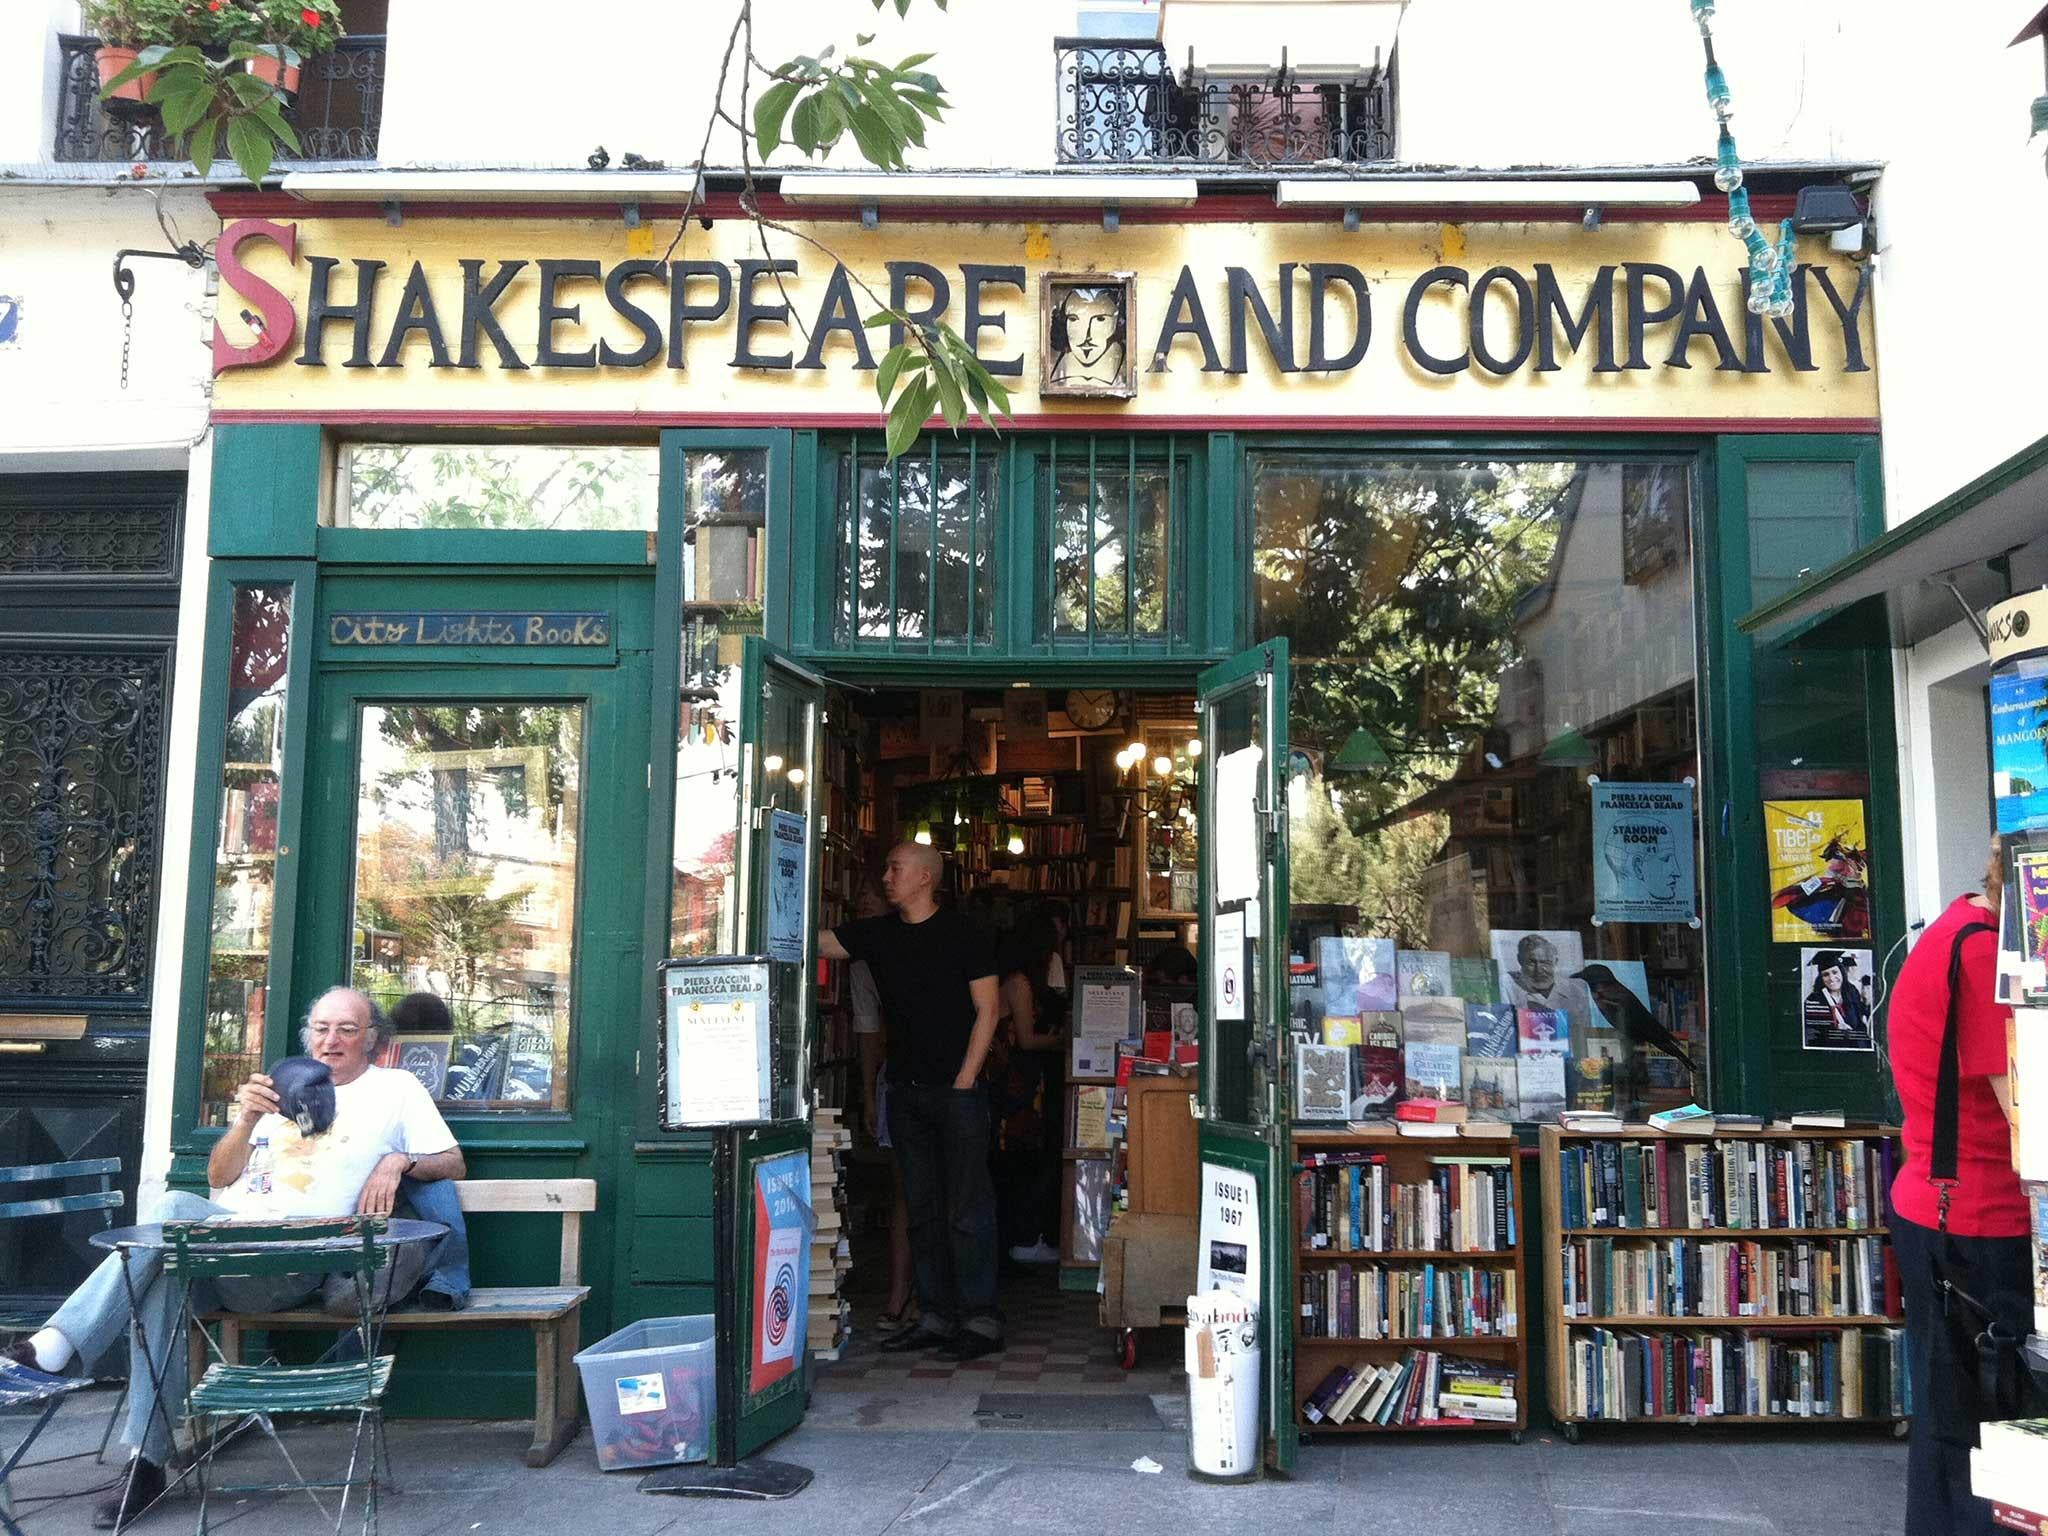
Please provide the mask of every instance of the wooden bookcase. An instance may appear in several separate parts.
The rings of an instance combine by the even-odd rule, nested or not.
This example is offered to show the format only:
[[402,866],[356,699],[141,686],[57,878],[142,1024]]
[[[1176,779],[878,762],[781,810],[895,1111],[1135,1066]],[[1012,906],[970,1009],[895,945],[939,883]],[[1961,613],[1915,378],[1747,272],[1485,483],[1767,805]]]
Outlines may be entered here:
[[1564,1252],[1566,1243],[1583,1238],[1653,1241],[1674,1238],[1793,1245],[1842,1238],[1879,1238],[1889,1250],[1889,1234],[1881,1219],[1888,1193],[1879,1178],[1871,1178],[1870,1209],[1877,1214],[1856,1226],[1566,1226],[1564,1222],[1563,1155],[1565,1147],[1605,1142],[1629,1144],[1666,1143],[1674,1154],[1687,1147],[1720,1147],[1730,1142],[1874,1143],[1897,1138],[1896,1128],[1865,1131],[1792,1130],[1781,1125],[1760,1130],[1728,1130],[1709,1135],[1662,1132],[1646,1124],[1630,1124],[1619,1132],[1573,1132],[1550,1124],[1540,1129],[1540,1166],[1545,1264],[1543,1299],[1550,1414],[1568,1442],[1578,1444],[1583,1424],[1626,1427],[1714,1424],[1747,1425],[1886,1425],[1903,1434],[1904,1419],[1896,1415],[1793,1414],[1679,1414],[1594,1418],[1571,1411],[1572,1342],[1577,1331],[1603,1328],[1701,1336],[1712,1330],[1742,1330],[1792,1339],[1800,1335],[1903,1326],[1902,1314],[1806,1316],[1568,1316],[1565,1312]]
[[[1530,1384],[1526,1338],[1531,1308],[1524,1258],[1527,1231],[1522,1204],[1517,1141],[1511,1136],[1407,1137],[1390,1126],[1357,1131],[1296,1129],[1292,1137],[1297,1157],[1295,1175],[1309,1170],[1309,1158],[1318,1153],[1361,1152],[1383,1159],[1392,1185],[1427,1184],[1433,1167],[1446,1160],[1498,1160],[1506,1167],[1513,1244],[1505,1249],[1365,1250],[1310,1247],[1293,1179],[1289,1183],[1290,1230],[1295,1244],[1297,1275],[1320,1271],[1335,1263],[1416,1271],[1427,1263],[1495,1269],[1512,1274],[1518,1315],[1512,1334],[1498,1336],[1391,1338],[1325,1338],[1305,1333],[1300,1296],[1287,1298],[1294,1348],[1294,1389],[1296,1424],[1301,1433],[1336,1437],[1374,1434],[1504,1432],[1517,1444],[1528,1423]],[[1311,1424],[1302,1415],[1303,1405],[1332,1368],[1360,1361],[1385,1365],[1413,1350],[1428,1350],[1511,1368],[1517,1381],[1515,1420],[1385,1425],[1352,1422]]]

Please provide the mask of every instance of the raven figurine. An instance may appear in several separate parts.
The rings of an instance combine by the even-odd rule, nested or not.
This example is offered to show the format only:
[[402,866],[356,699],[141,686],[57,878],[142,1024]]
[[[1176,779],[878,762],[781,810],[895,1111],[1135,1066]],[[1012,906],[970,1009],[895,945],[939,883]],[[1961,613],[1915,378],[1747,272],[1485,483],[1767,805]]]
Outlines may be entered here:
[[1630,1042],[1651,1046],[1678,1060],[1691,1072],[1698,1069],[1673,1035],[1649,1010],[1629,987],[1618,979],[1607,965],[1592,963],[1575,973],[1576,978],[1586,982],[1600,1010]]

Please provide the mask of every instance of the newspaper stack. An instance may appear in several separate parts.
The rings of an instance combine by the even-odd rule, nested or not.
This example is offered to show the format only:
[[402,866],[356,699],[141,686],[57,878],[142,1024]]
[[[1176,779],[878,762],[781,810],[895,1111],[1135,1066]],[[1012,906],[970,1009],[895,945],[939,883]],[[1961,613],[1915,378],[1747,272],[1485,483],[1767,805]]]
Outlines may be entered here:
[[840,1122],[841,1110],[821,1106],[815,1110],[811,1171],[811,1200],[816,1222],[811,1251],[808,1340],[811,1355],[822,1360],[837,1360],[850,1332],[851,1308],[844,1295],[845,1280],[852,1263],[843,1217],[845,1201],[844,1160],[853,1138]]

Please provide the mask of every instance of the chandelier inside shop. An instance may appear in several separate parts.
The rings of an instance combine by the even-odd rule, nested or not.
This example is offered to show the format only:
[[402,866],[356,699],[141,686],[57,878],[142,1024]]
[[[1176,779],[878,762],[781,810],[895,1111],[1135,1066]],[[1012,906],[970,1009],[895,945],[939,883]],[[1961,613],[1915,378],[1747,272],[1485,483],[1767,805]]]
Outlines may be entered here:
[[1704,76],[1707,101],[1718,123],[1715,183],[1729,198],[1729,231],[1744,244],[1749,258],[1748,309],[1751,313],[1783,318],[1793,312],[1792,281],[1796,264],[1794,223],[1790,217],[1782,220],[1775,248],[1759,228],[1751,212],[1750,199],[1731,125],[1732,99],[1726,76],[1715,56],[1711,25],[1716,9],[1715,0],[1690,0],[1692,14],[1702,39],[1706,63]]

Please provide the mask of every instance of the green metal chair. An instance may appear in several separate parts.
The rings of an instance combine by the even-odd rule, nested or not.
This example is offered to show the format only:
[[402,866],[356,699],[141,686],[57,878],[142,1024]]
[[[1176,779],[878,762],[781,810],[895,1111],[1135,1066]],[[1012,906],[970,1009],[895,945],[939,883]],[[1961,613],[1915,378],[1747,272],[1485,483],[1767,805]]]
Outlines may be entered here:
[[[390,1481],[381,1404],[393,1358],[378,1352],[388,1303],[375,1280],[390,1258],[378,1240],[386,1226],[384,1217],[359,1215],[339,1219],[266,1223],[166,1222],[165,1273],[183,1285],[180,1325],[172,1338],[188,1338],[193,1321],[192,1286],[201,1281],[314,1273],[353,1273],[359,1307],[355,1330],[361,1359],[309,1366],[213,1364],[190,1390],[186,1407],[196,1445],[204,1448],[191,1470],[200,1492],[198,1532],[207,1532],[209,1497],[214,1493],[305,1492],[325,1516],[320,1491],[340,1491],[341,1499],[332,1519],[339,1534],[354,1491],[363,1490],[363,1532],[376,1531],[379,1488]],[[271,1421],[278,1416],[354,1416],[354,1430],[346,1471],[338,1478],[310,1479],[302,1475]],[[233,1435],[221,1435],[222,1420],[261,1425],[294,1475],[290,1482],[217,1484],[209,1475],[213,1456]]]

